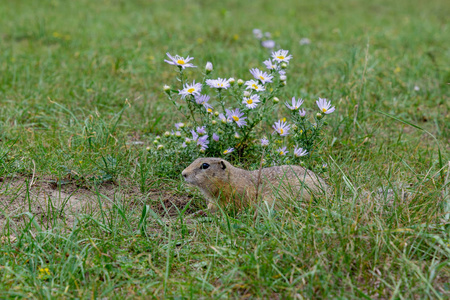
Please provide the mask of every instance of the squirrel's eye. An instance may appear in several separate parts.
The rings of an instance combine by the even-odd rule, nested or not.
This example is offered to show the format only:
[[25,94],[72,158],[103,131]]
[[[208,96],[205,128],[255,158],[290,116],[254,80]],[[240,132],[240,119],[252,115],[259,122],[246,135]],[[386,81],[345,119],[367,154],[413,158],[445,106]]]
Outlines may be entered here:
[[203,163],[200,168],[201,169],[205,169],[209,168],[210,165],[206,163]]

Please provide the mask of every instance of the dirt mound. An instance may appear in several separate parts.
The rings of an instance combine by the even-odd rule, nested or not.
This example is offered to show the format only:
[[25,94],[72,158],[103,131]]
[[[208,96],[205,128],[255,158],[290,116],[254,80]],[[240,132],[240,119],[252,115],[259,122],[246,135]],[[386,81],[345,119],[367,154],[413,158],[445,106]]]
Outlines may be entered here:
[[[114,204],[119,202],[129,208],[134,208],[138,211],[143,211],[139,208],[146,204],[163,217],[175,217],[190,202],[191,197],[183,193],[165,186],[158,189],[152,189],[144,194],[138,188],[124,182],[120,183],[104,183],[100,185],[81,185],[76,182],[59,182],[49,177],[43,176],[39,178],[14,177],[0,179],[0,234],[6,234],[5,230],[11,230],[15,231],[18,227],[23,228],[28,225],[38,224],[43,229],[49,229],[61,223],[67,228],[71,228],[76,218],[84,214],[93,215],[103,209],[110,209]],[[191,204],[186,213],[196,212]]]

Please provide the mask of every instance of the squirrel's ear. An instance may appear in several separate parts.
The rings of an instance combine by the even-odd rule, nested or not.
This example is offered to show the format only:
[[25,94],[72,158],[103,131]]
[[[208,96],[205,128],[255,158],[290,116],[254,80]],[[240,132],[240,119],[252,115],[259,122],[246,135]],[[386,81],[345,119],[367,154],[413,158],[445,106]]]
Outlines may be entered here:
[[225,165],[224,161],[220,161],[221,168],[224,170],[226,169],[226,165]]

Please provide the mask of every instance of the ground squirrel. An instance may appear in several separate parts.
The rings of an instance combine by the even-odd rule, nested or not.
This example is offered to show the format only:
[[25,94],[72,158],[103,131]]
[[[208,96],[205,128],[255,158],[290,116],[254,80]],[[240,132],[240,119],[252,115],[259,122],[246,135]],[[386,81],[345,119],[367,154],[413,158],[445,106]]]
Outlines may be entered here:
[[212,210],[216,209],[215,202],[223,207],[233,203],[237,208],[241,208],[255,202],[258,198],[271,204],[276,199],[282,199],[286,197],[293,199],[302,199],[309,200],[311,195],[329,190],[329,186],[325,182],[325,181],[313,172],[302,167],[291,165],[287,165],[265,168],[258,170],[250,171],[234,167],[228,162],[220,158],[198,158],[181,173],[188,184],[198,186],[209,202],[208,209]]

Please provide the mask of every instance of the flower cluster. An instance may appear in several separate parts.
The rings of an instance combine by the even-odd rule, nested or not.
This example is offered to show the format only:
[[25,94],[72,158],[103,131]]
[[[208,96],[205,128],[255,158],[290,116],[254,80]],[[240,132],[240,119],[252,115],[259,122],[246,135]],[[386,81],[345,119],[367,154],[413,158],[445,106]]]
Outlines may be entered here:
[[[264,69],[250,67],[248,80],[229,78],[211,78],[214,68],[211,62],[206,63],[202,80],[188,81],[185,77],[186,68],[197,68],[191,62],[194,58],[188,56],[186,58],[168,53],[165,62],[178,67],[180,88],[175,90],[166,84],[163,89],[185,120],[174,124],[174,130],[166,132],[163,138],[159,137],[154,141],[156,151],[174,151],[192,159],[198,156],[223,156],[228,155],[257,157],[263,155],[266,163],[273,164],[282,163],[289,159],[308,159],[315,150],[315,145],[320,136],[322,127],[326,124],[324,117],[335,110],[330,101],[320,98],[316,102],[319,112],[307,118],[307,110],[303,107],[304,99],[294,97],[284,102],[291,119],[282,118],[273,123],[274,111],[280,101],[279,96],[287,80],[286,70],[292,58],[288,50],[280,49],[271,53],[270,57],[263,61]],[[255,36],[262,40],[264,36],[260,31],[254,30]],[[266,132],[270,123],[273,130],[270,135]]]
[[254,37],[260,41],[261,46],[268,49],[272,49],[275,48],[276,44],[274,40],[272,40],[272,36],[270,32],[266,32],[264,33],[259,29],[253,29],[253,33]]

